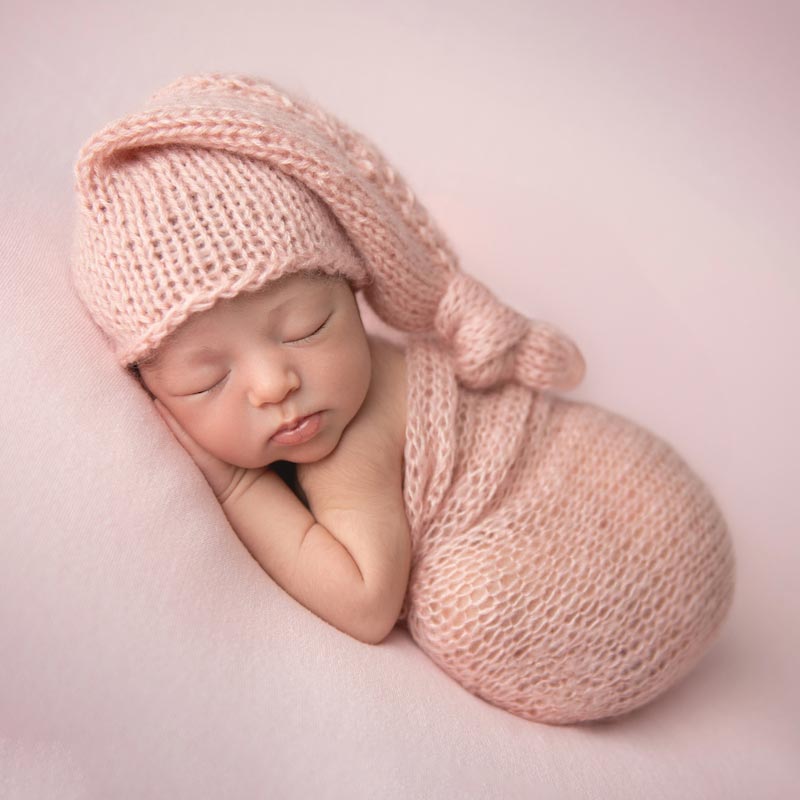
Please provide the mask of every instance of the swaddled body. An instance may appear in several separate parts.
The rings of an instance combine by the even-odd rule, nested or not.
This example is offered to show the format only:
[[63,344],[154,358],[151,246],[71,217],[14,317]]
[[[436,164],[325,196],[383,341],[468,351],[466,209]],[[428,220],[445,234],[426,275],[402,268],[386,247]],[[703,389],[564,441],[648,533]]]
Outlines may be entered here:
[[725,523],[707,489],[666,443],[631,422],[606,411],[512,383],[487,391],[468,390],[457,383],[450,358],[434,340],[411,337],[407,351],[408,411],[404,492],[412,539],[412,562],[409,586],[402,614],[415,641],[442,669],[470,691],[520,716],[541,721],[564,723],[618,715],[649,701],[686,673],[703,654],[726,614],[733,591],[733,554]]

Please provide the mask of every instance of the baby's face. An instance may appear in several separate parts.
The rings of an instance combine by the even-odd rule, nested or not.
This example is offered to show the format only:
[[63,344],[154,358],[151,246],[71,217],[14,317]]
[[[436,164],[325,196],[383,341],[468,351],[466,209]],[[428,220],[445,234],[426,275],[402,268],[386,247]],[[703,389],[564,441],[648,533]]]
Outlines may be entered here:
[[[314,280],[300,273],[286,278],[258,293],[243,293],[190,317],[159,349],[157,363],[138,367],[146,387],[168,408],[187,433],[211,454],[238,467],[259,468],[281,459],[301,464],[317,461],[331,453],[365,399],[372,375],[369,345],[353,293],[344,279]],[[319,413],[321,425],[312,439],[295,445],[273,441],[277,429],[290,421]]]

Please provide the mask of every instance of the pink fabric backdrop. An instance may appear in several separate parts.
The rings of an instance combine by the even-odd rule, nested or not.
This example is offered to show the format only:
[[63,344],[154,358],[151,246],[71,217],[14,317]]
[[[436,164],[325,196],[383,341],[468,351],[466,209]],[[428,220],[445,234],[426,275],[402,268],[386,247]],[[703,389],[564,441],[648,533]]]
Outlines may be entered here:
[[[0,370],[0,796],[7,798],[344,797],[783,798],[800,780],[798,580],[798,429],[800,137],[796,3],[496,2],[308,3],[298,7],[256,0],[49,4],[8,1],[0,11],[0,78],[4,103],[0,168]],[[628,415],[671,441],[709,485],[729,518],[738,556],[738,590],[732,614],[716,647],[689,679],[655,703],[617,723],[560,729],[519,720],[467,694],[432,665],[400,630],[376,648],[348,639],[297,605],[264,575],[232,533],[200,475],[114,359],[67,286],[74,156],[88,134],[178,75],[200,69],[259,73],[313,98],[368,134],[400,169],[449,235],[465,266],[518,309],[558,324],[580,344],[588,362],[587,380],[574,395]]]

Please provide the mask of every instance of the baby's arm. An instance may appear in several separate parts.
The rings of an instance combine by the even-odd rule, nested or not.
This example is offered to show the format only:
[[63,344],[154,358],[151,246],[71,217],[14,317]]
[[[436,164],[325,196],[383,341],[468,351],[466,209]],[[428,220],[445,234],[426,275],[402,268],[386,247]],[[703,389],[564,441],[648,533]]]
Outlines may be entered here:
[[[230,524],[253,556],[277,583],[306,607],[341,630],[365,642],[378,643],[391,631],[399,614],[407,584],[410,554],[407,523],[404,510],[387,501],[384,490],[383,501],[375,503],[369,487],[381,484],[377,474],[367,468],[362,473],[367,479],[353,504],[353,494],[336,492],[334,485],[321,492],[318,480],[303,486],[314,514],[307,510],[274,470],[268,470],[248,481],[242,481],[222,505]],[[348,460],[340,442],[335,463],[329,462],[325,474],[334,476]],[[338,494],[342,503],[329,502]],[[347,473],[352,479],[356,474],[350,469]]]
[[237,535],[268,574],[293,597],[334,626],[363,641],[377,644],[392,630],[400,611],[407,586],[410,566],[410,537],[403,496],[404,398],[404,377],[401,371],[388,369],[390,358],[377,359],[372,384],[364,404],[344,432],[334,452],[318,462],[297,465],[297,477],[312,510],[307,509],[272,468],[245,469],[226,464],[204,450],[183,429],[169,411],[156,400],[156,409],[206,477]]

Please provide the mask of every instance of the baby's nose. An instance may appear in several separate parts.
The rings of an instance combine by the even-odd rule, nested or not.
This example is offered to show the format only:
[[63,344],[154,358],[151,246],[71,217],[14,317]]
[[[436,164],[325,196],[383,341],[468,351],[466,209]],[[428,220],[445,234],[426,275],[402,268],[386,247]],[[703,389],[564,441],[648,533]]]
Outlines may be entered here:
[[251,369],[248,378],[248,395],[250,403],[254,406],[260,406],[266,404],[279,404],[292,392],[300,387],[300,379],[296,369],[288,365],[272,364],[266,364],[262,363]]

